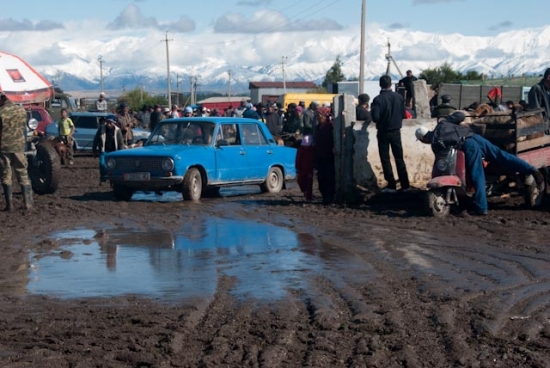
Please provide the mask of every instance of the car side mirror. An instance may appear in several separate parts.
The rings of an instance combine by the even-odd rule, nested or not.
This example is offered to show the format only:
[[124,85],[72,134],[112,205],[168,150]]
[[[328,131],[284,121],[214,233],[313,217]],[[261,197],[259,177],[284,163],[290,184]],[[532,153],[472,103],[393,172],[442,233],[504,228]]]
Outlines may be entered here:
[[216,143],[216,147],[227,146],[229,145],[228,141],[224,139],[218,139]]

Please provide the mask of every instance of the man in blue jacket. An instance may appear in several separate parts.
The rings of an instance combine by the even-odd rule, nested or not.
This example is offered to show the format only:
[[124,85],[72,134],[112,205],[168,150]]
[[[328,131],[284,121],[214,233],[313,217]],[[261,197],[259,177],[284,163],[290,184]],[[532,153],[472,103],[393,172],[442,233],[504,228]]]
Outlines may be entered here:
[[401,139],[401,134],[402,120],[406,117],[404,100],[402,96],[391,89],[391,76],[385,75],[380,77],[379,84],[381,88],[380,94],[374,98],[371,107],[371,113],[372,119],[376,124],[377,132],[378,148],[384,177],[387,182],[387,186],[382,192],[392,193],[396,192],[396,181],[394,176],[390,158],[390,146],[393,154],[402,191],[406,191],[410,190],[410,186],[406,167],[403,156],[403,151]]

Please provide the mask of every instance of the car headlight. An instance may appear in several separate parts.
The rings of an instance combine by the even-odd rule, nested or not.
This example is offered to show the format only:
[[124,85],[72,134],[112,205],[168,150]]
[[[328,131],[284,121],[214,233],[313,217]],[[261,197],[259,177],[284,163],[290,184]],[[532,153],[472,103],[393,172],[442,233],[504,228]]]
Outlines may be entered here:
[[172,171],[174,168],[174,161],[170,158],[165,158],[162,162],[162,169],[165,171]]
[[32,118],[27,122],[28,129],[29,128],[31,130],[36,130],[38,126],[38,121],[36,119]]
[[115,168],[116,166],[116,160],[113,158],[107,158],[105,162],[106,167],[111,170]]
[[438,161],[437,159],[436,166],[437,170],[438,170],[441,172],[446,172],[449,168],[449,167],[448,163],[446,159],[439,159]]

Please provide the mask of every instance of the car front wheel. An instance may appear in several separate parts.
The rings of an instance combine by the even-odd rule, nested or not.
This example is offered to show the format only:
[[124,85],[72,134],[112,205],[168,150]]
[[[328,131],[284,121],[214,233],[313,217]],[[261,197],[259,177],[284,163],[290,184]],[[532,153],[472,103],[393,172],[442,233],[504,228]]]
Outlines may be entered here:
[[199,170],[195,168],[190,168],[187,172],[184,178],[182,186],[182,195],[185,200],[191,200],[196,201],[200,200],[202,192],[202,179]]
[[262,192],[274,193],[278,193],[283,189],[284,180],[283,173],[279,167],[272,167],[269,171],[265,181],[261,186]]

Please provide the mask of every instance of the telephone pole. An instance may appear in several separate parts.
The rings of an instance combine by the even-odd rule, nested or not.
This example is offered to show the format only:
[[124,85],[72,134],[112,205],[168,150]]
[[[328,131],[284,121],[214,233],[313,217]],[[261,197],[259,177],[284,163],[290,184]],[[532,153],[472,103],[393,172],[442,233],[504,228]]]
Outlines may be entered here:
[[365,63],[365,39],[366,7],[366,0],[363,0],[362,3],[361,29],[360,55],[360,64],[359,87],[359,94],[364,93]]
[[172,102],[171,101],[171,82],[170,69],[169,48],[169,41],[173,41],[173,39],[168,39],[168,32],[166,31],[165,39],[160,42],[165,42],[166,46],[166,53],[167,73],[167,87],[168,105],[171,109]]
[[231,98],[231,82],[232,72],[230,68],[228,71],[228,99],[230,102]]
[[100,67],[100,92],[104,92],[103,77],[103,60],[102,56],[99,56],[98,59]]
[[285,94],[287,93],[286,84],[285,65],[285,60],[289,58],[286,56],[282,56],[282,67],[283,85],[284,92]]

